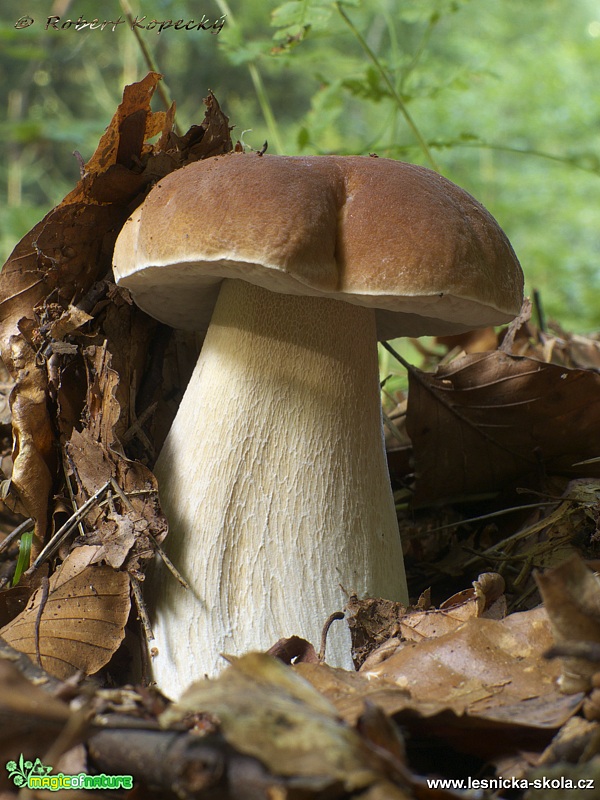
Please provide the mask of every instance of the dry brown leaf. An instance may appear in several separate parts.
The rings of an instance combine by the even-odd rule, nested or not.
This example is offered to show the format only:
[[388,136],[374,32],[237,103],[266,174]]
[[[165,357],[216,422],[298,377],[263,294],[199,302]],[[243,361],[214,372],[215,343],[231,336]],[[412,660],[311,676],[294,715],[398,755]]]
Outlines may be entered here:
[[[496,606],[491,616],[498,618],[498,601],[503,598],[504,584],[503,578],[495,573],[485,573],[473,582],[473,587],[456,594],[440,605],[439,609],[418,610],[407,614],[400,620],[400,633],[406,641],[416,642],[426,639],[436,638],[456,630],[465,621],[483,616],[490,607]],[[505,614],[500,614],[501,619]]]
[[388,641],[399,635],[400,626],[399,619],[406,613],[406,607],[400,603],[380,598],[369,598],[359,599],[355,594],[349,598],[344,610],[352,641],[352,655],[354,664],[357,669],[362,665],[372,652]]
[[531,321],[532,307],[531,301],[526,297],[519,316],[512,321],[504,333],[499,349],[505,352],[571,368],[600,370],[600,341],[598,335],[584,336],[570,333],[564,330],[554,321],[549,321],[548,330],[541,330]]
[[421,736],[427,741],[432,736],[447,741],[456,749],[486,758],[496,758],[520,748],[539,752],[548,744],[553,734],[581,705],[581,695],[565,697],[557,688],[558,670],[543,659],[543,652],[551,639],[548,622],[542,608],[534,611],[515,614],[500,622],[481,618],[469,620],[451,634],[407,646],[369,672],[351,673],[322,665],[302,664],[292,667],[327,697],[350,724],[355,724],[367,700],[377,705],[410,731],[412,739]]
[[379,707],[390,717],[410,705],[411,700],[409,691],[398,686],[396,682],[382,677],[372,681],[363,674],[336,668],[332,668],[325,664],[301,663],[292,667],[293,671],[299,674],[334,705],[338,714],[350,725],[356,725],[365,709],[365,703],[369,702]]
[[[79,671],[89,674],[95,673],[109,661],[124,637],[124,628],[130,610],[129,579],[127,573],[117,571],[107,566],[90,565],[97,552],[95,547],[81,547],[74,550],[49,580],[48,595],[40,613],[44,588],[38,589],[32,596],[25,610],[0,630],[0,634],[14,649],[27,654],[35,663],[37,659],[36,641],[39,641],[40,666],[50,674],[63,679]],[[39,614],[39,640],[35,634]]]
[[543,607],[532,611],[512,615],[503,620],[471,619],[449,634],[406,646],[364,675],[392,680],[410,691],[413,704],[433,704],[451,710],[458,715],[466,714],[481,719],[511,722],[515,725],[529,725],[547,727],[558,726],[564,719],[565,709],[569,710],[573,704],[564,703],[557,686],[559,670],[542,657],[552,640],[549,623]]
[[572,368],[600,370],[600,342],[597,336],[585,336],[569,333],[554,321],[549,322],[549,330],[542,331],[533,324],[524,305],[524,312],[509,326],[509,333],[502,342],[501,349],[514,355],[520,355]]
[[273,775],[294,776],[296,786],[318,791],[337,786],[349,791],[364,789],[384,778],[381,762],[370,752],[356,732],[340,721],[335,710],[327,700],[290,668],[265,654],[251,653],[236,659],[218,679],[201,681],[190,687],[178,703],[161,715],[161,724],[168,726],[180,721],[190,714],[208,713],[216,716],[221,730],[229,744],[238,751],[259,759]]
[[569,356],[573,366],[600,371],[600,342],[597,337],[586,337],[575,334],[569,334],[562,332],[566,340]]
[[454,630],[466,620],[484,615],[491,618],[499,619],[504,617],[506,612],[506,602],[503,594],[505,585],[502,577],[495,573],[484,573],[474,582],[472,588],[459,593],[448,599],[437,609],[429,607],[428,595],[424,595],[416,606],[408,609],[400,603],[376,598],[359,599],[352,595],[345,609],[346,617],[351,632],[353,660],[357,669],[369,669],[391,655],[399,647],[403,646],[401,640],[414,641],[441,636]]
[[125,459],[120,451],[116,432],[120,424],[123,433],[123,416],[118,398],[120,385],[126,386],[125,380],[111,367],[112,359],[106,345],[102,347],[90,346],[85,353],[89,380],[86,405],[86,427],[81,431],[74,428],[65,446],[65,453],[76,488],[75,495],[78,505],[82,505],[112,478],[124,493],[114,498],[108,509],[95,506],[86,517],[90,543],[102,542],[103,548],[97,560],[102,559],[117,569],[128,559],[127,568],[135,575],[140,568],[140,561],[151,557],[153,550],[148,533],[160,542],[166,534],[167,526],[158,504],[158,487],[154,475],[143,465]]
[[562,762],[552,766],[545,765],[539,768],[531,769],[526,775],[531,787],[525,794],[526,800],[591,800],[600,785],[600,756],[595,754],[594,758],[585,759],[580,763],[575,764],[566,762]]
[[4,744],[6,740],[10,738],[19,725],[33,729],[38,725],[50,724],[55,736],[57,728],[62,727],[70,715],[68,706],[24,677],[17,668],[4,659],[0,659],[0,719],[2,723],[0,727],[0,743]]
[[121,406],[116,396],[117,388],[120,381],[120,375],[111,367],[112,357],[105,343],[103,347],[87,347],[85,354],[91,380],[88,386],[88,393],[86,403],[86,420],[87,433],[107,450],[113,447],[115,443],[115,427],[118,423],[121,411]]
[[[113,140],[110,150],[105,147],[111,131],[117,139],[118,120],[131,111],[133,105],[142,102],[150,118],[149,102],[160,76],[152,74],[134,87],[126,88],[123,101],[97,152],[86,166],[86,175],[72,192],[18,243],[0,275],[0,345],[3,359],[17,384],[12,396],[12,413],[15,447],[12,486],[24,514],[37,520],[33,551],[36,555],[46,534],[47,507],[54,471],[54,435],[47,408],[47,388],[46,365],[35,353],[40,340],[35,338],[34,327],[37,323],[34,311],[54,289],[68,302],[87,291],[101,271],[111,267],[106,256],[112,249],[109,243],[127,217],[128,207],[114,203],[101,206],[90,197],[88,190],[98,172],[106,168],[106,164],[120,156],[132,167],[132,152],[124,153]],[[131,198],[139,191],[139,176],[135,175]]]
[[0,426],[10,425],[11,421],[11,416],[9,404],[9,398],[14,386],[14,381],[8,371],[3,361],[0,358]]
[[[99,316],[105,340],[99,345],[84,349],[86,367],[93,380],[88,388],[87,409],[89,426],[100,432],[101,427],[106,428],[101,440],[107,447],[113,447],[114,440],[123,445],[131,443],[139,444],[140,456],[145,460],[154,460],[155,453],[151,442],[147,439],[140,440],[139,429],[128,430],[136,424],[136,410],[145,411],[144,407],[137,409],[138,398],[137,394],[146,370],[149,353],[149,342],[154,345],[157,323],[125,299],[122,291],[115,287],[111,287],[109,304]],[[102,419],[108,413],[112,430]]]
[[[559,647],[565,645],[581,643],[591,643],[600,644],[600,579],[587,568],[579,556],[574,556],[556,568],[539,573],[535,577],[547,610],[555,643]],[[563,669],[560,681],[563,692],[574,693],[589,690],[592,686],[592,676],[599,671],[599,664],[582,658],[564,658]]]
[[411,369],[407,423],[417,469],[415,506],[499,490],[518,479],[523,479],[529,474],[536,475],[543,467],[549,474],[600,476],[600,463],[577,467],[576,462],[597,456],[597,442],[600,435],[600,375],[578,369],[570,369],[497,352],[464,356],[430,374]]
[[[77,494],[81,501],[80,505],[93,495],[115,474],[116,466],[106,450],[99,441],[95,439],[88,428],[84,428],[82,431],[74,430],[70,439],[66,444],[65,449],[72,470],[76,478]],[[100,516],[101,511],[97,509],[87,518],[91,521]]]
[[589,721],[577,715],[566,722],[536,763],[539,766],[548,765],[566,761],[573,763],[585,759],[586,752],[592,752],[592,748],[598,749],[594,746],[598,739],[600,730],[598,724]]
[[59,317],[50,323],[49,328],[49,332],[52,338],[58,341],[62,340],[67,336],[73,333],[84,325],[91,321],[93,317],[83,310],[70,304],[67,309],[61,313]]
[[498,346],[498,335],[493,327],[489,327],[466,332],[455,335],[436,337],[436,342],[446,347],[450,352],[454,351],[457,354],[462,352],[467,353],[477,353],[495,351]]
[[97,530],[103,545],[93,563],[104,561],[115,569],[119,569],[123,566],[135,543],[137,538],[133,519],[129,516],[123,516],[115,514],[110,514],[101,523]]
[[319,658],[313,645],[302,637],[295,636],[280,639],[267,651],[267,655],[271,656],[281,661],[286,664],[306,662],[313,663],[319,663]]
[[[74,429],[79,428],[86,401],[87,424],[94,439],[111,451],[109,460],[117,462],[122,458],[120,438],[136,423],[135,398],[152,340],[148,332],[157,325],[123,299],[123,293],[109,289],[105,276],[110,275],[112,247],[122,225],[149,186],[161,177],[192,160],[231,150],[229,124],[211,93],[204,121],[182,138],[172,133],[174,107],[167,112],[151,112],[149,103],[161,76],[151,72],[145,79],[124,89],[123,99],[91,159],[86,164],[82,178],[68,196],[18,243],[0,275],[0,349],[8,370],[16,383],[12,404],[15,449],[11,488],[12,507],[36,520],[35,556],[45,535],[50,490],[57,475],[55,429],[68,442]],[[141,453],[150,461],[154,450],[140,429],[134,432],[143,443]],[[49,394],[56,403],[58,414],[54,427],[47,411]],[[92,364],[86,374],[81,352],[89,345]],[[158,521],[157,536],[164,534],[165,524],[156,511],[150,516]],[[82,332],[82,327],[93,318],[95,333]],[[141,474],[145,486],[135,487],[135,491],[146,491],[149,475]],[[84,396],[85,375],[93,377]],[[147,142],[160,133],[158,144]]]
[[46,391],[47,386],[46,375],[38,366],[35,352],[26,340],[17,336],[10,336],[7,343],[10,350],[3,352],[4,361],[9,368],[16,383],[10,401],[13,432],[13,459],[10,495],[3,500],[9,508],[28,517],[32,517],[35,522],[34,538],[32,544],[33,555],[37,555],[45,538],[47,523],[47,500],[51,489],[55,464],[54,434],[47,406]]

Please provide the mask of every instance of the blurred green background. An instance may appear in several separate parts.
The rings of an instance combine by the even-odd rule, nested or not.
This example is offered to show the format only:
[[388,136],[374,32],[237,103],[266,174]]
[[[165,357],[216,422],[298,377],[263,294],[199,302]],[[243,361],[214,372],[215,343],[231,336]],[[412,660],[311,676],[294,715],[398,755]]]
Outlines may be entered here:
[[[476,196],[495,215],[513,243],[527,276],[527,290],[539,289],[546,313],[574,332],[600,329],[600,272],[596,266],[600,249],[600,2],[589,0],[549,0],[527,3],[517,0],[380,0],[261,2],[210,0],[131,0],[133,12],[152,20],[204,20],[209,30],[138,30],[178,108],[177,121],[182,131],[203,118],[202,98],[212,88],[234,127],[233,135],[256,149],[267,139],[270,153],[376,153],[435,167]],[[3,0],[0,12],[0,127],[3,155],[0,165],[0,255],[3,262],[18,239],[72,188],[80,176],[74,149],[87,161],[121,99],[123,86],[144,76],[149,71],[138,40],[127,24],[102,30],[44,29],[49,15],[60,16],[59,27],[68,19],[116,20],[125,13],[119,0],[54,0]],[[34,18],[34,24],[20,30],[14,25],[23,16]]]

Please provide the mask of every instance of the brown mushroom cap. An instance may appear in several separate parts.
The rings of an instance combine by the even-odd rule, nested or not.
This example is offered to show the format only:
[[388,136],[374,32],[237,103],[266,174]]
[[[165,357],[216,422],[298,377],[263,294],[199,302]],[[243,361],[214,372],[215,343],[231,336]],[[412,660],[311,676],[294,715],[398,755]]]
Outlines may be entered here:
[[521,308],[524,278],[511,244],[495,220],[473,197],[437,173],[419,166],[381,158],[353,156],[291,157],[236,153],[195,162],[163,178],[125,225],[115,247],[114,264],[118,283],[130,289],[138,305],[156,318],[176,328],[206,330],[223,278],[240,278],[276,292],[328,297],[376,309],[378,335],[382,340],[404,335],[443,335],[510,321]]

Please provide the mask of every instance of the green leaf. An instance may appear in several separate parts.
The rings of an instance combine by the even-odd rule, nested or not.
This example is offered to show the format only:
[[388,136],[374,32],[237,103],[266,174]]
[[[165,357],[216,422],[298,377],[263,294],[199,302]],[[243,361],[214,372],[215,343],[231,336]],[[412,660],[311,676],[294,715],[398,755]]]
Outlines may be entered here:
[[229,42],[224,42],[222,48],[226,54],[229,61],[233,66],[239,66],[254,62],[261,56],[269,51],[270,41],[268,46],[259,41],[255,41],[238,44],[233,44]]
[[[17,585],[24,571],[29,567],[32,541],[33,535],[33,530],[22,535],[20,541],[19,554],[12,583],[13,587]],[[30,762],[26,762],[31,766]]]
[[362,78],[344,80],[341,85],[354,96],[375,102],[379,102],[392,96],[384,82],[379,71],[372,66],[368,66]]
[[297,136],[297,143],[298,149],[302,150],[306,147],[310,140],[309,134],[308,130],[306,126],[302,126],[299,130]]
[[290,0],[274,10],[271,16],[271,26],[280,29],[274,34],[273,38],[278,44],[297,43],[303,39],[310,29],[319,30],[326,29],[331,18],[333,10],[331,2],[324,0]]

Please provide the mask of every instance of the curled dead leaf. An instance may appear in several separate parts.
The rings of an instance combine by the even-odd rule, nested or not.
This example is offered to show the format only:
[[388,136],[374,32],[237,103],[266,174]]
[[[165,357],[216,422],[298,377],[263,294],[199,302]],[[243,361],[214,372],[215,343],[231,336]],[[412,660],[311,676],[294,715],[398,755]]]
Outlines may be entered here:
[[[559,646],[568,644],[587,643],[600,644],[600,579],[587,568],[579,556],[574,556],[561,565],[541,573],[537,573],[535,577],[547,610],[555,643]],[[599,664],[584,658],[572,657],[563,659],[563,668],[560,680],[561,688],[568,693],[575,693],[591,689],[593,675],[599,671]]]
[[[26,339],[18,336],[11,336],[8,341],[10,350],[2,355],[12,373],[15,383],[10,402],[13,432],[13,466],[11,478],[11,488],[17,502],[12,506],[13,510],[35,520],[35,527],[32,551],[34,557],[40,550],[45,536],[47,524],[47,503],[52,484],[55,460],[54,434],[47,405],[46,393],[47,383],[45,371],[37,364],[36,353]],[[11,508],[8,498],[3,501]]]

